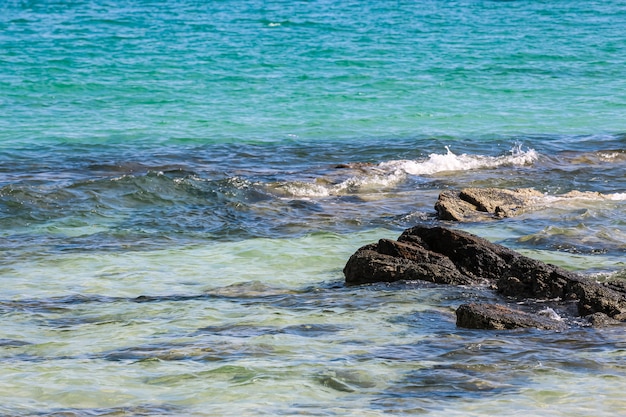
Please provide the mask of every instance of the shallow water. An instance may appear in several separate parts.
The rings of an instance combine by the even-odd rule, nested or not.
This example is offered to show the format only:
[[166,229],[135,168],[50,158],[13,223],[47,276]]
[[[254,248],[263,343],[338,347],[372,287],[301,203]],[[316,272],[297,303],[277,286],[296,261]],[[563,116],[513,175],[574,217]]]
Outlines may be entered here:
[[[414,224],[442,224],[467,230],[535,258],[602,279],[626,277],[626,179],[626,95],[626,15],[620,1],[554,2],[497,1],[351,2],[198,2],[179,0],[162,4],[141,0],[122,5],[103,0],[77,2],[10,1],[0,6],[0,356],[0,414],[14,416],[295,415],[352,416],[433,415],[614,416],[626,409],[626,334],[623,326],[596,329],[574,326],[562,332],[465,330],[456,328],[454,310],[462,302],[499,299],[484,288],[444,287],[415,282],[345,287],[341,268],[359,246],[397,235]],[[440,191],[468,187],[533,187],[544,194],[519,217],[482,223],[453,224],[436,220],[434,206]]]

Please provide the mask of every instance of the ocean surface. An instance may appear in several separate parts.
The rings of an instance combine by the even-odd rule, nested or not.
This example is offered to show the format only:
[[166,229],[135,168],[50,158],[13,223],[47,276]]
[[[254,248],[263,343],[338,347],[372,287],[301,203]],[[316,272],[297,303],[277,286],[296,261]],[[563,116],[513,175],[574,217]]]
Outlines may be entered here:
[[[593,329],[576,325],[565,331],[482,331],[456,328],[454,309],[469,301],[498,299],[484,288],[434,286],[416,282],[345,287],[341,268],[359,247],[418,224],[438,224],[463,229],[534,257],[599,279],[626,279],[626,6],[623,0],[558,1],[404,0],[363,1],[9,0],[0,3],[0,416],[447,416],[617,416],[626,411],[626,326]],[[434,205],[440,192],[468,187],[534,188],[545,195],[518,218],[458,224],[436,220]]]

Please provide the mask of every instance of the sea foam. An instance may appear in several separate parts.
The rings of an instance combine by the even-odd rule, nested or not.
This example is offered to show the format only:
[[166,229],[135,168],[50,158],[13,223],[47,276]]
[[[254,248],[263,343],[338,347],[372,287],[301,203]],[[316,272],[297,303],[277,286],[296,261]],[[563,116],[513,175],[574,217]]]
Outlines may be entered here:
[[464,154],[456,155],[446,146],[446,153],[440,154],[434,153],[424,160],[395,160],[385,161],[373,166],[355,164],[355,175],[339,180],[331,176],[318,178],[314,183],[298,181],[276,184],[271,188],[289,197],[312,198],[317,198],[348,194],[377,192],[394,187],[406,180],[408,176],[428,176],[443,172],[466,171],[481,169],[492,169],[501,166],[521,166],[531,164],[540,157],[534,149],[523,150],[521,145],[516,145],[508,155],[495,156]]
[[447,152],[444,154],[430,154],[428,159],[424,161],[408,160],[394,160],[381,163],[378,167],[385,169],[399,170],[411,175],[431,175],[442,172],[451,171],[464,171],[488,168],[494,168],[499,166],[526,165],[531,164],[538,159],[538,153],[533,149],[523,150],[521,145],[517,145],[511,150],[509,155],[497,156],[473,155],[464,154],[458,155],[452,152],[448,146],[445,147]]

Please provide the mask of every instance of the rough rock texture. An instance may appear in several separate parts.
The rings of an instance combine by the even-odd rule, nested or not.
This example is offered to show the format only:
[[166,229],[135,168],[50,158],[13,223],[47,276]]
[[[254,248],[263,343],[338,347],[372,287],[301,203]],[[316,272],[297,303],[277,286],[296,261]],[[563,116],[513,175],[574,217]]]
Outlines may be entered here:
[[366,245],[358,250],[349,260],[344,269],[347,284],[358,284],[378,282],[392,282],[402,280],[422,280],[441,284],[464,285],[479,283],[481,280],[460,272],[454,263],[444,255],[424,249],[423,247],[403,242],[382,239],[376,244]]
[[501,305],[472,303],[460,305],[456,311],[457,320],[456,324],[460,327],[476,329],[494,329],[498,330],[520,328],[535,328],[549,330],[558,330],[563,329],[567,326],[561,321],[537,314],[533,314],[513,309]]
[[457,285],[486,284],[505,296],[520,300],[529,299],[573,301],[577,303],[578,315],[585,316],[599,312],[617,320],[626,321],[626,285],[620,282],[608,283],[599,283],[561,268],[529,258],[507,248],[465,232],[439,227],[417,226],[404,231],[397,241],[382,239],[377,243],[364,246],[351,256],[344,269],[346,284],[358,284],[378,282],[391,282],[401,280],[421,280],[435,283]]
[[620,321],[609,317],[603,313],[593,313],[585,318],[590,325],[594,327],[603,327],[615,325],[622,323]]
[[542,196],[541,192],[528,188],[516,189],[512,190],[492,188],[467,188],[459,192],[451,191],[445,191],[441,193],[435,206],[438,216],[441,220],[468,221],[479,221],[497,218],[511,217],[520,214],[526,208],[532,205],[533,201]]

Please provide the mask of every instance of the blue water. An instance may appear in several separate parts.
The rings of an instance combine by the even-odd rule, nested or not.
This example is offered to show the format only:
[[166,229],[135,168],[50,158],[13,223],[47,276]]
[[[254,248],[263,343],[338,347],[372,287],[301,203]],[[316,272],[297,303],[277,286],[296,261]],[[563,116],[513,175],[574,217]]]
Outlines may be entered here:
[[626,11],[620,1],[558,2],[497,1],[349,2],[209,2],[175,1],[164,4],[140,1],[123,3],[88,1],[80,2],[8,2],[3,6],[1,44],[3,55],[1,84],[4,110],[2,141],[45,142],[129,143],[198,142],[302,139],[393,138],[420,135],[490,137],[505,134],[588,134],[621,132],[626,90],[624,86]]
[[613,416],[625,409],[624,326],[593,330],[574,327],[564,333],[467,331],[455,328],[453,311],[461,302],[495,297],[484,289],[434,287],[411,283],[388,286],[343,287],[342,267],[359,246],[384,237],[396,238],[406,226],[438,223],[433,206],[440,191],[466,187],[535,188],[546,196],[523,215],[500,221],[444,225],[462,228],[537,258],[599,278],[624,278],[626,239],[626,4],[621,1],[271,1],[15,1],[0,4],[0,361],[0,414],[11,415],[406,415],[512,415]]

